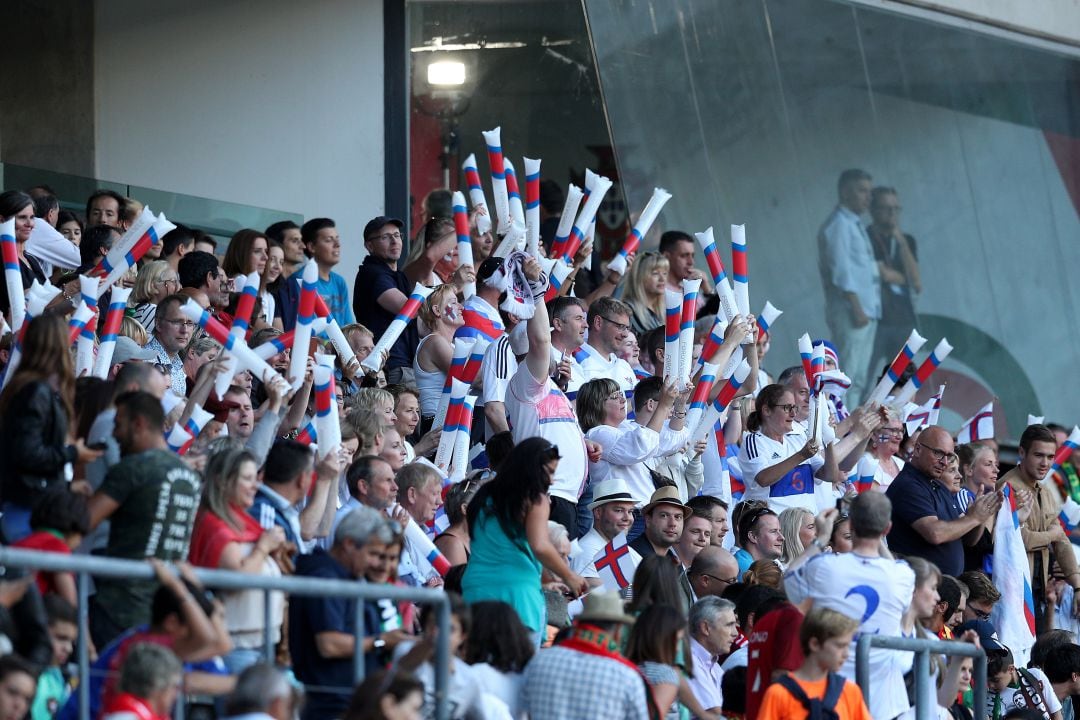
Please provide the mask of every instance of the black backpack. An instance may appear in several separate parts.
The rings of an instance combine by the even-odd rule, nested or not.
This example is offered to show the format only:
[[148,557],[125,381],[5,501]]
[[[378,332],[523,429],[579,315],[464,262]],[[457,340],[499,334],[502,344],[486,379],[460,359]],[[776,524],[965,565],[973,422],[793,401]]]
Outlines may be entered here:
[[783,675],[776,681],[791,693],[793,697],[801,703],[808,713],[808,720],[840,720],[835,707],[842,693],[846,681],[843,676],[833,673],[828,673],[825,697],[812,699],[807,697],[801,686],[789,675]]

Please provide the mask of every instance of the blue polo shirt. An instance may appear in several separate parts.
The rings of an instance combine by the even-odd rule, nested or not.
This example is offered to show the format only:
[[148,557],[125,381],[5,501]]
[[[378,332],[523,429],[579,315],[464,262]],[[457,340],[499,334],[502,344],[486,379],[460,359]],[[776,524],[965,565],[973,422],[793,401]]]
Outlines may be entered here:
[[910,525],[921,518],[933,516],[943,521],[957,520],[961,515],[952,492],[944,485],[926,475],[909,462],[904,467],[889,486],[886,493],[892,503],[892,528],[887,537],[889,549],[895,553],[920,557],[936,564],[943,574],[957,576],[964,571],[964,553],[961,539],[935,545],[928,542]]
[[[302,719],[338,717],[344,712],[351,696],[354,683],[353,661],[352,657],[327,659],[320,655],[315,642],[316,633],[332,631],[354,634],[355,600],[341,597],[292,596],[289,601],[289,643],[295,676],[308,687]],[[332,556],[320,548],[316,548],[312,554],[299,556],[296,563],[296,575],[301,576],[348,580],[356,580]],[[365,603],[364,618],[364,636],[379,634],[381,619],[377,603]],[[380,662],[375,653],[366,653],[365,658],[365,671],[369,675],[377,671]]]

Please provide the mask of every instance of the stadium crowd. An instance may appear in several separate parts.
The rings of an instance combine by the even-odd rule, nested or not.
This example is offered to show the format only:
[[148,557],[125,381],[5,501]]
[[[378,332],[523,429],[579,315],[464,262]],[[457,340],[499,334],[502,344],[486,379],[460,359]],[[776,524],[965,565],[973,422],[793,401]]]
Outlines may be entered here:
[[[138,200],[95,191],[81,216],[62,210],[49,187],[0,193],[6,283],[0,293],[6,328],[0,346],[0,525],[4,544],[57,553],[86,553],[152,562],[156,581],[96,579],[89,607],[92,718],[165,718],[177,702],[205,699],[210,716],[237,718],[434,718],[436,618],[431,608],[386,600],[365,602],[358,633],[355,600],[203,589],[190,567],[443,589],[452,607],[450,707],[453,718],[915,718],[916,691],[944,718],[1071,718],[1080,683],[1080,573],[1069,532],[1080,514],[1080,480],[1064,427],[1033,423],[1021,434],[1018,465],[1000,476],[994,438],[970,433],[966,443],[894,400],[916,369],[889,376],[883,398],[870,393],[915,321],[889,312],[918,293],[914,240],[899,230],[895,189],[873,187],[865,171],[847,171],[840,177],[837,209],[822,226],[819,241],[832,341],[815,342],[821,367],[804,366],[794,349],[771,348],[767,314],[732,313],[692,234],[668,229],[650,253],[630,248],[621,265],[591,268],[592,246],[561,187],[545,180],[528,227],[540,237],[533,252],[518,249],[515,225],[477,205],[468,213],[444,190],[425,199],[427,222],[410,244],[399,219],[376,216],[358,238],[342,238],[329,217],[238,231],[222,251],[212,236],[178,223],[158,238]],[[78,632],[75,578],[65,573],[8,570],[0,581],[0,720],[78,717],[71,662]],[[988,706],[973,708],[972,659],[933,654],[929,681],[916,683],[912,652],[871,650],[868,704],[855,681],[855,638],[865,633],[975,643],[988,653]],[[666,321],[674,294],[684,309],[688,377]],[[339,264],[342,242],[363,242],[367,254],[351,289]],[[353,657],[362,651],[367,679],[354,688]]]

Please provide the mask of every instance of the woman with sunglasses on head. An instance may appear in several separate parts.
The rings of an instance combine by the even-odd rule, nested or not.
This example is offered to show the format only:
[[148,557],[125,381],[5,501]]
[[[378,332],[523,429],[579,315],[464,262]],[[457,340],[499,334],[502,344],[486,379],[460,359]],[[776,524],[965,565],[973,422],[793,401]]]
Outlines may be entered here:
[[670,262],[665,256],[655,252],[642,254],[630,269],[622,298],[633,310],[630,320],[633,332],[640,335],[664,324],[665,311],[664,296]]
[[738,457],[740,467],[743,472],[746,499],[767,501],[772,509],[778,512],[790,507],[800,507],[816,512],[815,489],[815,476],[825,464],[818,441],[806,438],[800,428],[793,426],[797,410],[793,393],[783,386],[774,384],[764,387],[755,400],[755,409],[747,419],[747,428]]
[[546,628],[545,603],[541,585],[541,569],[546,568],[564,581],[574,598],[588,591],[588,584],[581,576],[573,572],[551,543],[548,528],[550,509],[549,489],[560,458],[557,448],[545,439],[533,437],[518,443],[503,463],[494,479],[482,486],[468,506],[467,519],[471,545],[471,553],[462,582],[463,597],[469,603],[485,600],[500,600],[508,603],[516,610],[538,645]]
[[449,371],[453,362],[455,331],[464,325],[463,309],[458,300],[455,287],[450,284],[441,284],[433,290],[423,303],[419,311],[419,317],[428,332],[417,345],[413,365],[419,397],[422,432],[426,432],[432,425]]
[[900,448],[904,435],[904,427],[898,416],[893,411],[889,410],[887,423],[871,435],[867,448],[867,454],[878,461],[879,470],[875,474],[873,489],[879,491],[884,492],[896,476],[905,465],[905,461],[899,457]]

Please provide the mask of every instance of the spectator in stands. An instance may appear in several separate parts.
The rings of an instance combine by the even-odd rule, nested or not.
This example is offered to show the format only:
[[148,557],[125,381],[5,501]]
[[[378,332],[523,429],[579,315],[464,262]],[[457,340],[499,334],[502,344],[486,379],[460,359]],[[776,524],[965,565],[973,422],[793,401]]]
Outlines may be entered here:
[[685,571],[689,571],[693,561],[700,552],[709,547],[712,529],[712,522],[711,517],[697,514],[688,508],[689,513],[684,522],[683,533],[675,547],[676,552]]
[[180,293],[195,300],[203,309],[210,309],[212,313],[219,314],[228,305],[230,281],[220,267],[216,256],[208,252],[201,251],[197,249],[185,255],[178,265],[178,276],[181,287]]
[[815,489],[816,475],[825,465],[819,442],[803,434],[802,429],[794,425],[799,409],[791,390],[779,384],[764,387],[755,399],[755,408],[746,421],[747,432],[744,436],[738,458],[748,499],[767,500],[774,509],[781,510],[790,507],[804,507],[811,511],[816,510]]
[[624,480],[616,476],[597,483],[593,489],[593,500],[588,506],[593,518],[592,528],[577,541],[577,547],[571,559],[571,566],[576,572],[583,573],[590,569],[589,577],[594,573],[593,561],[597,554],[618,535],[629,530],[633,522],[634,501]]
[[161,261],[166,262],[174,274],[178,273],[180,260],[195,249],[195,233],[188,227],[178,223],[175,228],[167,233],[161,240]]
[[[426,528],[434,519],[437,508],[442,504],[442,481],[438,471],[429,465],[422,463],[410,463],[394,476],[398,487],[397,501],[419,527]],[[426,559],[426,551],[406,538],[399,577],[408,585],[436,587],[442,584],[439,574]]]
[[170,388],[177,397],[187,397],[187,383],[181,351],[185,348],[193,333],[196,324],[179,309],[186,303],[187,298],[178,294],[164,297],[158,304],[153,337],[146,347],[156,353],[158,365],[168,367],[170,378]]
[[[26,244],[30,237],[34,226],[35,218],[33,202],[29,196],[19,191],[12,190],[0,193],[0,223],[14,219],[15,223],[14,229],[19,267],[24,291],[29,288],[34,280],[43,284],[47,282],[44,271],[39,262],[31,256],[26,255]],[[5,285],[0,291],[0,313],[9,314],[10,303]]]
[[479,487],[479,481],[467,479],[452,485],[446,495],[444,505],[449,526],[435,538],[434,543],[449,563],[453,566],[467,563],[471,552],[471,543],[467,520],[467,509]]
[[872,435],[869,441],[866,453],[878,461],[878,470],[875,474],[874,485],[875,489],[885,491],[905,465],[905,461],[899,457],[899,448],[904,435],[904,429],[899,417],[893,411],[888,411],[888,422]]
[[1064,704],[1073,696],[1080,695],[1080,645],[1071,642],[1062,644],[1049,650],[1046,656],[1046,660],[1040,666],[1044,671],[1053,688],[1056,698]]
[[693,515],[691,510],[683,504],[675,488],[668,486],[657,489],[651,496],[648,503],[642,507],[641,514],[644,519],[644,532],[630,543],[630,547],[643,558],[652,555],[666,556],[677,562],[679,558],[674,548],[682,536],[686,517]]
[[88,447],[81,438],[70,444],[68,439],[73,435],[75,378],[66,322],[58,315],[42,315],[29,321],[23,340],[22,360],[0,395],[0,483],[3,497],[1,527],[6,543],[16,542],[31,533],[31,512],[36,503],[47,491],[64,487],[66,463],[87,463],[96,459],[101,453]]
[[1052,720],[1062,720],[1062,706],[1047,675],[1040,669],[1019,667],[1015,665],[1012,653],[1006,646],[1001,649],[987,653],[987,705],[984,713],[992,718],[1021,708],[1035,709],[1043,717]]
[[487,695],[493,696],[505,704],[510,717],[519,718],[523,713],[522,701],[523,671],[536,652],[528,631],[510,605],[496,601],[486,601],[473,604],[470,609],[473,616],[483,621],[473,623],[462,651],[463,660],[470,665],[470,672]]
[[[637,664],[650,688],[652,703],[666,720],[678,719],[679,713],[680,685],[684,683],[676,664],[685,631],[686,619],[682,611],[673,605],[654,604],[649,606],[639,615],[630,632],[626,653],[627,659]],[[688,704],[696,717],[713,718],[711,713],[704,712],[690,693]]]
[[631,308],[631,324],[634,334],[642,335],[655,328],[663,326],[665,314],[664,294],[669,272],[669,263],[667,257],[657,252],[648,252],[641,256],[629,272],[627,282],[621,299]]
[[[275,527],[281,528],[290,556],[304,551],[312,539],[328,536],[333,524],[336,494],[334,487],[340,476],[342,460],[338,454],[330,453],[316,463],[309,447],[295,440],[279,439],[272,446],[262,470],[262,483],[258,485],[254,502],[248,512],[265,531]],[[297,509],[306,498],[302,511]],[[326,508],[322,513],[316,512],[321,508]]]
[[[103,484],[90,501],[91,528],[96,527],[107,518],[111,521],[106,555],[116,558],[138,559],[153,558],[170,561],[186,558],[192,527],[199,500],[200,476],[167,448],[164,435],[164,415],[160,400],[145,392],[135,391],[117,396],[114,435],[121,449],[122,460],[109,469]],[[154,586],[151,581],[99,578],[93,605],[91,633],[97,647],[103,647],[124,630],[148,619]]]
[[839,203],[823,224],[818,234],[819,267],[826,301],[825,312],[831,336],[846,360],[847,373],[853,382],[848,396],[855,401],[860,401],[868,389],[868,373],[873,357],[876,328],[881,315],[881,292],[878,265],[874,258],[872,244],[859,218],[869,207],[871,188],[871,176],[863,170],[849,169],[842,173],[838,182]]
[[[42,494],[35,506],[30,519],[31,534],[14,543],[16,547],[70,555],[78,547],[89,530],[89,514],[85,495],[60,487]],[[36,574],[36,583],[43,597],[54,592],[72,605],[77,605],[77,594],[74,573],[39,570]]]
[[962,615],[963,623],[978,620],[989,620],[994,606],[1001,598],[1001,594],[987,575],[979,570],[965,572],[957,579],[969,589],[965,610]]
[[[724,544],[724,540],[730,531],[728,504],[715,496],[707,495],[697,495],[687,500],[687,505],[696,513],[700,511],[713,519],[713,531],[710,538],[710,544],[716,547],[720,547]],[[637,396],[635,392],[635,400]]]
[[[687,443],[691,439],[687,433],[686,440],[675,452],[666,455],[656,454],[644,461],[646,468],[654,478],[662,478],[677,487],[682,499],[697,497],[704,483],[704,465],[701,457],[708,447],[707,439],[698,440],[691,449]],[[638,382],[633,392],[634,421],[637,425],[650,426],[656,416],[664,386],[663,378],[651,375]],[[703,504],[701,516],[712,519],[712,513]],[[671,419],[677,419],[682,410],[675,410]],[[661,437],[672,435],[666,427]],[[724,524],[727,517],[724,512]],[[716,522],[712,532],[716,531]],[[684,429],[689,430],[684,423]]]
[[365,680],[356,687],[343,720],[393,720],[419,718],[424,704],[424,685],[410,673],[388,670],[366,676]]
[[395,401],[393,395],[383,388],[366,387],[360,389],[350,400],[352,408],[370,413],[378,417],[382,423],[383,427],[393,427],[396,423],[397,419],[394,413]]
[[[356,321],[352,309],[349,304],[349,292],[344,278],[331,270],[340,262],[341,240],[334,221],[329,218],[314,218],[304,223],[301,233],[306,253],[317,262],[319,272],[316,287],[319,294],[325,300],[331,315],[342,327]],[[300,279],[302,272],[302,268],[289,277],[290,283]]]
[[903,346],[911,329],[917,327],[917,317],[914,305],[915,298],[922,290],[915,238],[900,229],[901,208],[897,192],[894,188],[879,186],[871,191],[869,209],[872,221],[866,229],[880,273],[881,299],[881,317],[875,335],[875,344],[871,367],[872,371],[890,362],[896,349]]
[[766,506],[757,506],[739,516],[738,548],[734,555],[738,563],[738,574],[740,578],[756,559],[778,560],[781,556],[785,540],[776,513]]
[[31,664],[17,655],[10,654],[0,657],[0,717],[4,720],[21,720],[26,717],[31,708],[35,695],[38,678],[38,672]]
[[[577,504],[585,486],[589,460],[599,458],[600,447],[584,438],[570,403],[551,378],[552,368],[550,324],[542,306],[537,306],[537,311],[527,324],[529,346],[525,362],[519,365],[509,384],[505,398],[507,415],[515,442],[519,443],[530,437],[542,437],[557,449],[559,459],[550,489],[550,518],[567,528],[572,540],[577,538]],[[539,282],[540,265],[530,258],[524,265],[526,275],[532,283]],[[589,450],[595,456],[590,459]]]
[[[65,672],[67,664],[73,653],[78,636],[78,617],[75,605],[57,595],[46,595],[43,599],[48,619],[48,631],[52,649],[51,663],[41,669],[31,710],[31,718],[53,718],[69,697],[71,690]],[[1,712],[0,717],[5,717]]]
[[452,284],[457,290],[461,290],[470,282],[475,282],[475,272],[472,264],[458,266],[456,231],[453,218],[440,215],[433,215],[428,218],[412,246],[406,262],[407,274],[411,280],[432,287],[444,284]]
[[815,515],[805,508],[789,508],[782,511],[779,516],[781,531],[785,539],[784,550],[780,558],[781,563],[785,566],[789,565],[802,554],[805,548],[812,542],[816,536]]
[[695,597],[699,599],[709,596],[719,597],[732,585],[738,582],[738,562],[729,552],[717,546],[713,545],[703,549],[697,554],[686,573]]
[[552,359],[558,366],[560,385],[571,400],[575,400],[580,387],[587,379],[578,358],[580,354],[579,350],[585,343],[588,307],[579,297],[561,296],[554,299],[547,307],[552,327],[551,336]]
[[195,230],[194,233],[195,236],[194,251],[207,253],[211,255],[216,255],[217,245],[217,241],[211,236],[203,231]]
[[58,215],[56,229],[76,247],[80,245],[84,228],[84,224],[76,214],[67,210],[61,210]]
[[[353,292],[353,307],[357,320],[379,337],[383,333],[408,299],[414,285],[402,270],[396,268],[402,249],[402,221],[380,215],[368,222],[364,229],[364,243],[368,253],[357,274]],[[412,364],[419,337],[415,324],[410,324],[392,347],[384,367],[389,383],[413,384]]]
[[633,624],[634,618],[626,614],[618,594],[596,591],[586,597],[584,610],[576,619],[567,637],[550,649],[541,651],[525,668],[523,700],[525,709],[532,720],[560,720],[564,718],[589,717],[598,720],[644,720],[650,716],[646,687],[638,671],[620,652],[628,626]]
[[589,590],[586,581],[571,569],[552,546],[547,529],[550,501],[546,494],[560,460],[558,448],[542,438],[530,438],[516,445],[494,479],[481,487],[468,509],[468,522],[472,553],[461,585],[467,602],[482,600],[504,600],[513,606],[526,626],[539,638],[545,627],[543,597],[540,585],[541,568],[545,567],[564,581],[575,597]]
[[782,571],[776,561],[763,559],[754,561],[742,576],[741,580],[748,588],[757,585],[764,585],[778,590],[782,590]]
[[[267,577],[279,577],[281,572],[274,556],[285,551],[285,532],[279,527],[263,528],[248,512],[254,503],[258,486],[258,467],[254,457],[247,450],[227,449],[211,455],[206,465],[203,497],[191,537],[190,561],[197,566],[242,572]],[[236,674],[262,658],[264,639],[264,592],[256,590],[225,592],[226,621],[235,649],[224,659],[231,673]],[[275,644],[280,640],[284,601],[282,592],[269,593],[270,639]]]
[[339,518],[361,505],[371,507],[381,512],[386,510],[396,501],[398,490],[394,472],[388,463],[380,457],[372,455],[363,455],[355,459],[346,472],[346,480],[350,494],[350,501],[338,511]]
[[624,303],[611,297],[602,297],[593,301],[589,306],[587,315],[588,329],[587,343],[580,348],[584,354],[580,361],[583,379],[588,380],[603,378],[614,380],[626,397],[627,402],[633,402],[633,388],[637,383],[637,378],[631,366],[624,360],[618,358],[618,351],[630,330],[630,321],[631,309]]
[[134,647],[128,654],[122,666],[118,687],[119,692],[103,705],[102,720],[126,720],[132,717],[151,720],[167,720],[177,699],[181,685],[182,671],[181,665],[175,654],[161,644],[143,643]]
[[1034,501],[1031,513],[1021,531],[1028,557],[1032,580],[1037,626],[1043,630],[1046,610],[1044,599],[1049,585],[1050,566],[1053,561],[1057,562],[1067,583],[1073,588],[1073,615],[1080,614],[1080,571],[1068,537],[1059,519],[1061,508],[1060,497],[1053,488],[1048,488],[1040,482],[1049,473],[1057,447],[1053,433],[1043,425],[1030,425],[1021,435],[1018,452],[1019,463],[1001,478],[1001,483],[1008,483],[1014,493],[1024,489],[1032,494]]
[[179,277],[175,269],[167,261],[159,260],[144,264],[138,273],[135,285],[130,296],[128,313],[142,324],[149,334],[155,331],[155,319],[159,303],[166,297],[180,290]]
[[590,478],[594,483],[609,477],[617,477],[624,480],[637,506],[645,505],[654,489],[653,481],[644,462],[650,458],[667,456],[678,452],[689,440],[689,429],[685,428],[686,394],[679,391],[674,380],[664,386],[646,427],[627,418],[627,400],[623,389],[616,380],[604,377],[591,380],[582,385],[578,393],[577,410],[578,420],[588,439],[598,444],[602,449],[601,458],[590,463]]
[[970,505],[966,515],[960,516],[952,494],[942,481],[954,448],[953,438],[940,426],[930,426],[921,432],[911,458],[885,492],[892,502],[893,524],[888,539],[890,550],[901,554],[922,557],[936,564],[943,573],[955,576],[962,572],[964,563],[963,543],[974,544],[982,534],[982,526],[987,519],[996,515],[1004,496],[999,492],[985,494]]
[[[749,589],[745,595],[751,602],[749,607],[745,607],[741,597],[737,609],[737,618],[742,614],[747,619],[742,631],[748,641],[723,663],[726,676],[741,653],[746,655],[743,659],[749,681],[745,689],[746,705],[745,710],[747,718],[757,717],[766,689],[780,676],[792,672],[802,665],[804,658],[799,639],[799,634],[804,614],[783,595],[775,590],[768,592],[765,585]],[[766,593],[758,596],[760,600],[754,603],[754,590]]]
[[457,299],[457,294],[453,285],[444,284],[436,287],[424,302],[419,311],[419,316],[429,331],[416,348],[413,369],[420,396],[420,411],[426,427],[430,427],[436,413],[453,360],[455,331],[464,325],[461,306]]
[[[850,516],[854,539],[853,552],[839,555],[822,553],[838,513],[835,509],[826,510],[816,519],[816,537],[785,575],[785,586],[789,598],[797,605],[809,600],[815,609],[826,608],[860,620],[857,624],[859,632],[899,636],[901,619],[911,604],[915,586],[915,575],[907,564],[895,561],[882,543],[892,524],[892,505],[885,494],[868,492],[858,495],[850,505]],[[871,696],[873,717],[893,718],[909,707],[903,681],[890,650],[872,650],[870,658],[871,685],[875,690]],[[842,674],[849,679],[855,676],[854,652],[843,667]]]
[[669,558],[654,553],[642,557],[635,570],[631,585],[632,591],[630,600],[627,605],[627,612],[637,616],[648,607],[655,604],[664,604],[687,609],[690,604],[680,586],[683,573],[678,565]]
[[723,674],[718,659],[727,655],[738,633],[734,602],[716,597],[703,597],[692,606],[689,617],[689,638],[693,672],[688,684],[698,703],[710,713],[720,715],[723,704],[722,679]]
[[120,224],[126,205],[126,198],[115,191],[109,190],[96,190],[87,200],[85,215],[87,226],[103,224],[118,228]]
[[825,608],[814,608],[803,620],[799,635],[801,648],[805,658],[802,665],[789,675],[783,675],[767,689],[757,717],[763,720],[778,720],[801,717],[811,711],[811,700],[820,700],[823,710],[831,710],[839,720],[870,720],[878,716],[868,709],[858,686],[839,672],[848,660],[854,635],[858,627],[858,621],[839,612]]
[[249,667],[242,672],[237,679],[235,688],[225,701],[224,708],[226,716],[232,720],[292,720],[300,710],[301,698],[296,689],[292,686],[286,673],[267,663],[259,663]]
[[958,612],[962,602],[961,587],[958,581],[950,576],[942,576],[937,588],[939,600],[935,606],[933,614],[927,618],[920,618],[925,628],[942,640],[953,640],[951,621]]
[[695,267],[695,239],[684,231],[670,230],[661,235],[659,243],[659,252],[668,259],[669,265],[666,287],[682,294],[681,281],[685,279],[692,279],[703,278],[702,272]]
[[267,237],[261,232],[251,229],[241,229],[234,234],[230,240],[221,264],[226,276],[231,278],[241,275],[247,275],[253,272],[261,275],[265,269],[269,250],[269,242]]
[[267,260],[264,270],[260,275],[259,298],[262,308],[262,319],[268,324],[282,331],[284,324],[277,303],[276,295],[279,285],[288,281],[287,276],[283,276],[282,271],[284,260],[284,252],[280,243],[272,240],[268,240]]
[[[288,621],[289,644],[296,678],[309,686],[302,718],[313,720],[338,715],[347,705],[353,678],[353,656],[355,652],[355,599],[317,596],[299,597],[290,598]],[[319,548],[297,559],[296,575],[305,577],[353,580],[363,578],[372,562],[379,561],[393,536],[386,520],[372,508],[359,508],[350,512],[337,527],[331,549],[327,552]],[[370,675],[381,665],[382,659],[376,651],[387,644],[378,634],[379,614],[375,603],[366,603],[364,611],[363,646],[366,670]]]
[[300,227],[294,222],[290,220],[282,220],[274,223],[265,229],[265,234],[270,240],[280,242],[284,251],[284,258],[283,275],[286,277],[290,276],[300,269],[307,259]]

